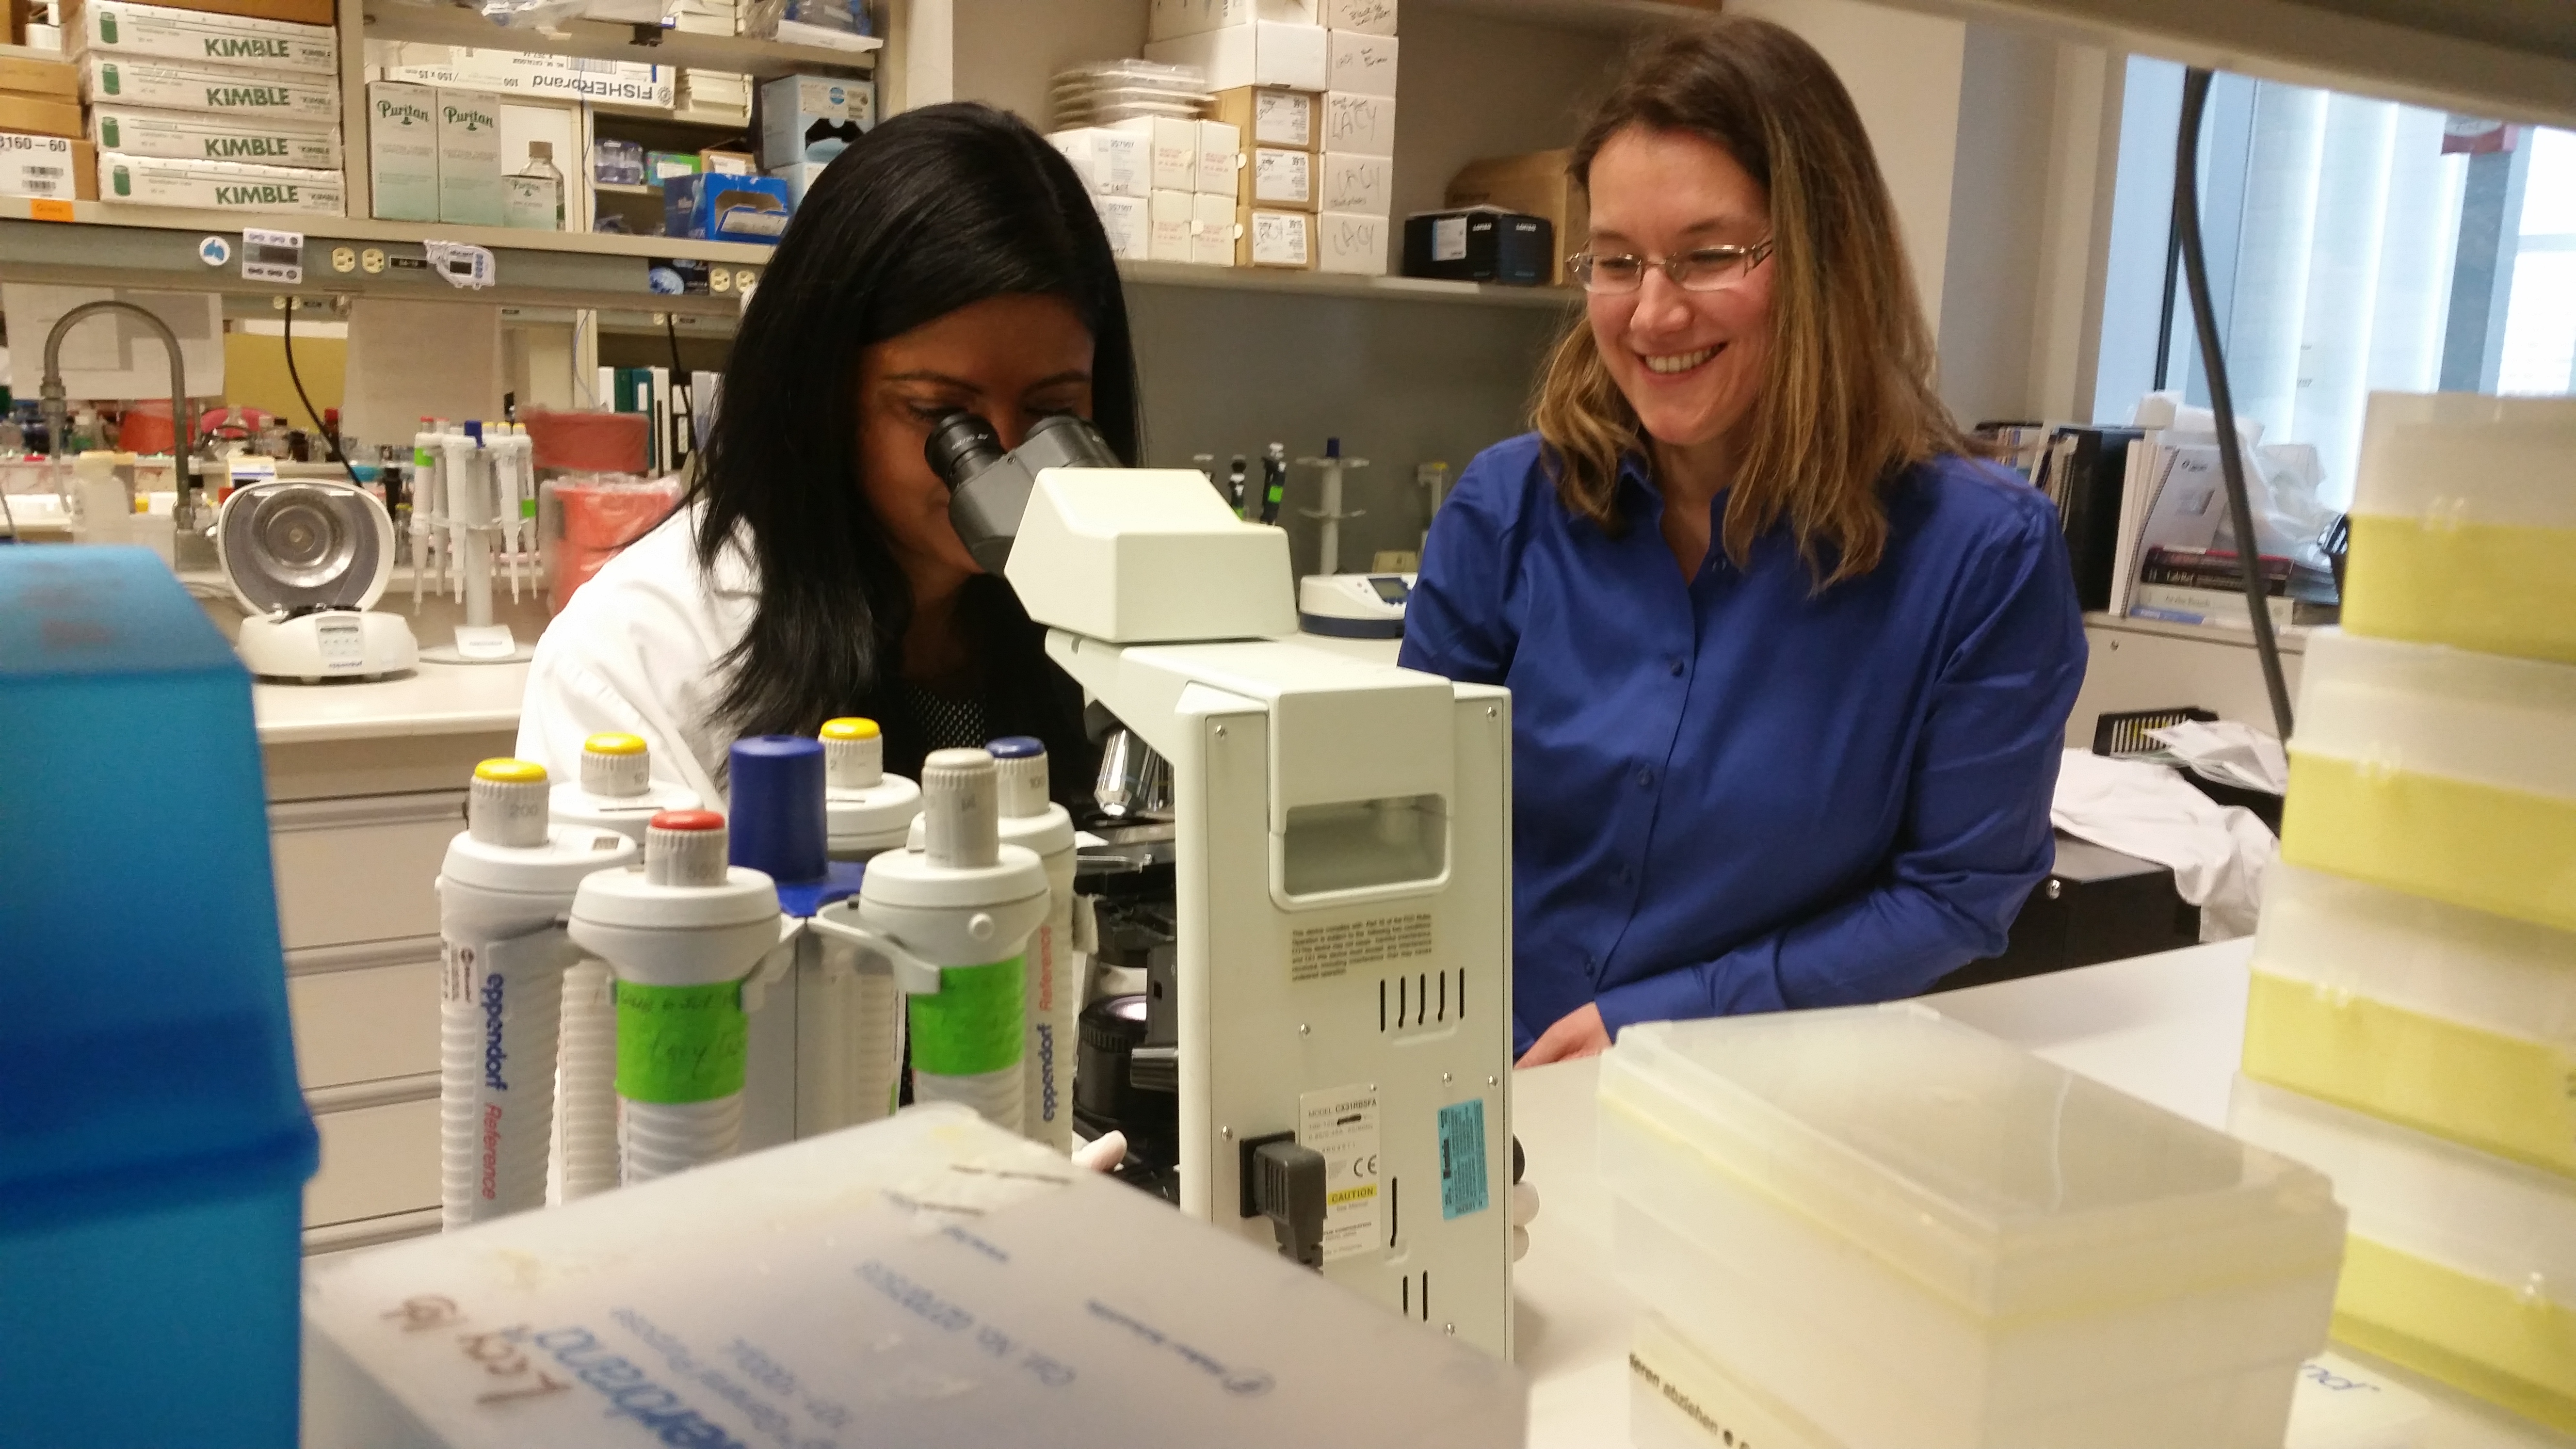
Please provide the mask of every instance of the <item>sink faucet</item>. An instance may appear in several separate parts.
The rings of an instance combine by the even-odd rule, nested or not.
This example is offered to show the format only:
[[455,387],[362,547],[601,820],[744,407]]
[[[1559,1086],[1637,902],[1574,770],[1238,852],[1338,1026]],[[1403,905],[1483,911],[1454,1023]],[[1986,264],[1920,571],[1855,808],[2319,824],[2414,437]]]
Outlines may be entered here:
[[51,445],[59,455],[68,432],[67,392],[61,376],[59,354],[63,339],[72,327],[91,316],[116,311],[132,314],[160,339],[167,353],[171,380],[170,409],[173,429],[174,527],[184,533],[198,525],[196,506],[189,501],[195,482],[191,465],[192,433],[186,406],[183,362],[179,342],[167,323],[147,309],[128,301],[112,299],[81,304],[64,313],[51,329],[43,348],[40,408],[47,424]]

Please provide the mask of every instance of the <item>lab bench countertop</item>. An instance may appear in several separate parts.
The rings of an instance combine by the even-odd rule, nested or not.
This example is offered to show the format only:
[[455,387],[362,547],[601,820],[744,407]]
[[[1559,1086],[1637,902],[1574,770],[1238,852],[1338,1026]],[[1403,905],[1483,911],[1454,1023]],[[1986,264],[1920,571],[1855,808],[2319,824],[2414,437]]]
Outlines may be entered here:
[[[1610,1243],[1610,1204],[1596,1171],[1595,1091],[1600,1063],[1594,1058],[1514,1073],[1511,1124],[1527,1155],[1527,1177],[1542,1201],[1526,1257],[1514,1268],[1515,1356],[1530,1380],[1529,1449],[1613,1449],[1630,1443],[1628,1353],[1638,1308],[1616,1281]],[[1934,995],[1925,1004],[2052,1061],[2200,1123],[2222,1129],[2243,1033],[2250,942],[2236,940]],[[2433,1408],[2421,1449],[2565,1449],[2571,1440],[2337,1343],[2332,1349],[2420,1392]]]
[[516,731],[528,669],[526,662],[475,665],[423,663],[407,674],[377,681],[328,681],[312,684],[256,682],[252,696],[258,736],[263,745]]

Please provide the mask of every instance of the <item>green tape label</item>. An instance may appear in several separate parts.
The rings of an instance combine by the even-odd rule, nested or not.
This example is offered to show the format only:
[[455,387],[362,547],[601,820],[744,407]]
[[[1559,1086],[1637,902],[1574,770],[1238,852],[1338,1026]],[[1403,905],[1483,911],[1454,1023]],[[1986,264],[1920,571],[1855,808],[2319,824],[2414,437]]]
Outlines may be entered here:
[[916,1069],[940,1076],[971,1076],[1004,1069],[1020,1058],[1025,1041],[1025,957],[1015,957],[988,965],[943,968],[940,992],[908,998],[912,1062]]
[[744,1089],[748,1027],[738,982],[685,986],[656,986],[620,981],[613,985],[618,1030],[616,1090],[623,1099],[659,1104],[681,1104],[718,1100]]

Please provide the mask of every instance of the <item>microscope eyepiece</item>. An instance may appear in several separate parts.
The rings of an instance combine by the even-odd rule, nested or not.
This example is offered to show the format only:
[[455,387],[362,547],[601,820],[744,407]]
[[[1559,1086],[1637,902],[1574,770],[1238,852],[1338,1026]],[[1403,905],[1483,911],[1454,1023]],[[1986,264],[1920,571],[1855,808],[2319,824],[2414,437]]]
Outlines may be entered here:
[[937,421],[926,444],[925,455],[931,469],[953,491],[1004,457],[1004,450],[992,425],[978,415],[961,410],[946,414]]

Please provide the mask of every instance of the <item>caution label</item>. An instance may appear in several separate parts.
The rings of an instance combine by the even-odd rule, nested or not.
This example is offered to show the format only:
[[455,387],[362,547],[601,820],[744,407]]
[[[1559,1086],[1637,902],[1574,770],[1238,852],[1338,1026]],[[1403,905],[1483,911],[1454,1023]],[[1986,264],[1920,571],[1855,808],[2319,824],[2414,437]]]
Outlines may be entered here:
[[1375,1246],[1379,1232],[1380,1166],[1380,1106],[1377,1093],[1365,1084],[1301,1093],[1298,1142],[1323,1156],[1326,1166],[1326,1212],[1322,1247],[1326,1262],[1364,1252]]
[[1292,984],[1334,979],[1355,970],[1390,962],[1430,956],[1435,952],[1433,918],[1427,911],[1321,924],[1291,931],[1289,961]]

